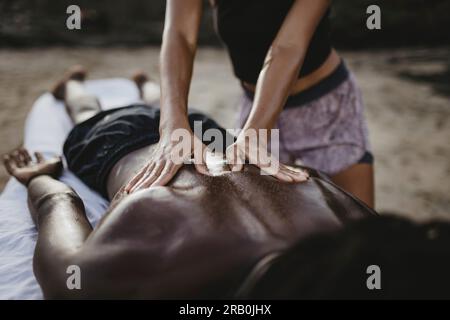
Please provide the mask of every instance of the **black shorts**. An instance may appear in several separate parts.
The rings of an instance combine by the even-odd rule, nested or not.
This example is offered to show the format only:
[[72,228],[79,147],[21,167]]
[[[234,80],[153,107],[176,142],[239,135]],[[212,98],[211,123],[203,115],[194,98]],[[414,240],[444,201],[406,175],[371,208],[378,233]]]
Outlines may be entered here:
[[[69,134],[65,142],[63,150],[69,169],[74,173],[88,186],[107,198],[106,182],[109,174],[114,165],[122,158],[128,154],[141,148],[157,143],[159,139],[159,132],[160,112],[158,108],[145,105],[131,105],[126,107],[103,111],[91,118],[75,126]],[[209,129],[219,129],[223,137],[227,137],[226,131],[218,125],[215,121],[203,114],[195,111],[190,111],[188,117],[191,128],[194,128],[194,121],[202,121],[202,138],[205,131]],[[226,143],[230,141],[230,135],[228,139],[223,138],[223,148],[227,147]],[[211,142],[201,140],[207,144]]]

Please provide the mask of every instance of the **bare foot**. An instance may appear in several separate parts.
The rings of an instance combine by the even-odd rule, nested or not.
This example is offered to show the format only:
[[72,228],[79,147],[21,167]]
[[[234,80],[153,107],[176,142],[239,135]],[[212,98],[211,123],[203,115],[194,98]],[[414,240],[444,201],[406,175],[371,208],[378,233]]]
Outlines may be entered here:
[[157,83],[147,76],[146,72],[140,71],[136,72],[132,78],[139,90],[140,97],[146,104],[150,105],[154,105],[160,103],[160,87]]
[[79,65],[74,65],[67,70],[63,78],[55,85],[51,91],[51,92],[56,99],[60,100],[64,100],[66,83],[69,79],[70,80],[84,81],[87,75],[87,71],[83,66]]
[[139,90],[140,96],[141,98],[145,97],[143,95],[143,88],[144,84],[150,80],[147,74],[143,71],[137,71],[132,77],[132,79],[135,83]]

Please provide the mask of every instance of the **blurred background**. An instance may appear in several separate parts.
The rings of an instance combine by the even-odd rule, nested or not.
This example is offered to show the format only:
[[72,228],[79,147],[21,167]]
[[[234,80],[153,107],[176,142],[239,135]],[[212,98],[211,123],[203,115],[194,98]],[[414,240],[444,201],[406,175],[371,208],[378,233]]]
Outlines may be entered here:
[[[450,34],[450,0],[402,0],[388,1],[345,0],[332,2],[332,37],[334,43],[356,76],[364,95],[373,151],[376,158],[376,208],[382,213],[405,215],[417,220],[435,218],[450,219]],[[114,1],[62,0],[0,0],[0,155],[21,144],[25,118],[35,99],[51,87],[69,66],[78,63],[90,68],[90,78],[129,77],[136,69],[144,69],[158,80],[158,55],[164,21],[165,0],[118,0]],[[208,113],[225,127],[233,127],[235,110],[241,93],[238,81],[234,78],[228,57],[214,31],[210,6],[206,2],[190,100],[191,105]],[[366,26],[366,8],[372,4],[380,5],[382,12],[382,30],[368,30]],[[81,30],[66,29],[67,7],[76,3],[82,10]],[[0,168],[0,191],[7,180],[6,171]]]

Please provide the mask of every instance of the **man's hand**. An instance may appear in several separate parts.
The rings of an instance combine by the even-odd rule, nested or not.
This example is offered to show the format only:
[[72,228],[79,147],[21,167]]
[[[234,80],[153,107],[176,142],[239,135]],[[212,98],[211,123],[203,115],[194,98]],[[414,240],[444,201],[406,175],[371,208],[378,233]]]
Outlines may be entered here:
[[273,176],[281,181],[294,183],[306,181],[309,177],[308,173],[306,171],[285,165],[280,163],[277,158],[268,152],[267,144],[261,142],[260,139],[246,139],[243,133],[237,137],[236,142],[228,147],[226,152],[227,162],[232,171],[241,171],[246,160],[260,168],[265,174]]
[[167,136],[162,136],[156,147],[150,157],[150,161],[129,181],[124,190],[125,192],[129,193],[154,186],[164,186],[173,178],[182,165],[193,157],[195,166],[198,172],[204,174],[209,174],[204,159],[206,147],[190,130],[185,130],[186,134],[184,136],[188,142],[173,141],[173,137]]
[[32,179],[41,175],[48,175],[55,178],[59,177],[63,167],[61,157],[56,157],[46,160],[44,158],[41,153],[35,151],[35,160],[32,159],[27,150],[23,148],[19,148],[8,154],[4,155],[3,162],[9,174],[16,178],[21,183],[26,186],[27,186]]

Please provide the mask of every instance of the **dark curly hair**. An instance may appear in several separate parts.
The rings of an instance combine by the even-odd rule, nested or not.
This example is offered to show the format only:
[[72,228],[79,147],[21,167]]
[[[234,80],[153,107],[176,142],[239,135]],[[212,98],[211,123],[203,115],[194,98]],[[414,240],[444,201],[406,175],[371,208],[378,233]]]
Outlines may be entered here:
[[[450,298],[450,224],[442,222],[435,222],[424,224],[417,224],[398,217],[387,216],[366,219],[350,225],[335,233],[317,236],[300,242],[287,252],[278,257],[250,290],[246,298],[257,299],[421,299]],[[369,265],[378,265],[381,271],[381,290],[369,290],[366,284],[367,278],[371,275],[366,272]]]

